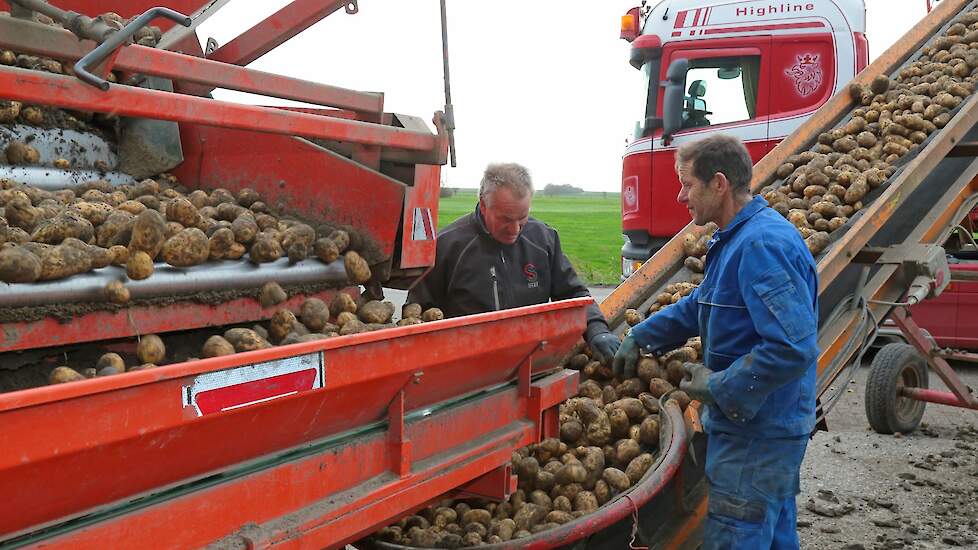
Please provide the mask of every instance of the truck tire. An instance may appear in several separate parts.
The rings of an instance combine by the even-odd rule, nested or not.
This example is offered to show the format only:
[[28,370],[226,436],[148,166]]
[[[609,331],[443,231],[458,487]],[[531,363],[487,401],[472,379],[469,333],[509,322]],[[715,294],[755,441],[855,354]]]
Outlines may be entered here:
[[900,343],[890,343],[881,348],[872,362],[865,389],[865,406],[867,418],[871,427],[880,434],[909,433],[916,429],[923,416],[926,402],[913,400],[899,395],[900,390],[903,386],[924,388],[928,388],[928,376],[926,360],[911,345]]

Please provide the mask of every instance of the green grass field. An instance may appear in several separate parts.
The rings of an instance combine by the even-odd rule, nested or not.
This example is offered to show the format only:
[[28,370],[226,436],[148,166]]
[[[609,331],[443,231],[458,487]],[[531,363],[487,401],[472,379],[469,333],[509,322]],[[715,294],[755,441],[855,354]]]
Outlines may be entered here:
[[[623,243],[621,233],[620,200],[618,193],[585,193],[580,195],[558,196],[535,195],[531,208],[531,216],[548,224],[558,231],[563,249],[585,284],[617,284],[620,276],[620,250]],[[477,199],[476,190],[461,189],[453,197],[440,199],[438,218],[439,230],[458,218],[474,210]]]

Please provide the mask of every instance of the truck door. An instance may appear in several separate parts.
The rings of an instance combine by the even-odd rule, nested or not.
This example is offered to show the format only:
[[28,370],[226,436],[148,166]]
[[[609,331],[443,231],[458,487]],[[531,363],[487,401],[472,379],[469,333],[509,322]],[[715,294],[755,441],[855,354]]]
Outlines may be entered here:
[[[652,147],[652,182],[653,192],[651,208],[653,235],[671,237],[690,221],[689,212],[676,201],[680,187],[674,168],[676,147],[721,132],[739,137],[745,144],[755,163],[768,152],[770,139],[768,130],[770,90],[770,36],[753,36],[748,39],[736,39],[724,40],[732,47],[718,48],[702,48],[695,44],[668,46],[664,49],[662,74],[666,74],[666,68],[676,59],[687,59],[689,64],[684,83],[685,97],[682,112],[682,126],[667,145],[661,140],[662,129],[658,131]],[[662,102],[664,94],[660,92],[658,112],[662,117]]]

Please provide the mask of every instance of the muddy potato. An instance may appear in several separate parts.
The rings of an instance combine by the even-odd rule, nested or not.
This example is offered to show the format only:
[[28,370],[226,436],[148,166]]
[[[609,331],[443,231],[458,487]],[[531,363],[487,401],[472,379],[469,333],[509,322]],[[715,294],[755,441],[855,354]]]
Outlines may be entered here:
[[300,309],[300,313],[299,317],[303,325],[313,332],[319,332],[329,323],[330,311],[325,302],[317,298],[309,298],[304,301]]
[[691,399],[687,393],[681,390],[677,390],[669,395],[668,400],[672,401],[676,401],[679,406],[681,410],[686,411],[685,410],[691,401]]
[[264,284],[260,290],[259,299],[262,306],[266,308],[286,301],[287,295],[280,285],[276,282],[270,281]]
[[626,437],[630,423],[627,414],[623,410],[617,409],[613,409],[608,414],[609,421],[611,426],[611,437],[618,438]]
[[625,319],[629,326],[634,326],[638,324],[642,321],[642,316],[637,310],[633,309],[627,309],[625,312]]
[[249,251],[249,257],[252,263],[265,263],[272,262],[281,258],[284,252],[278,240],[273,234],[266,232],[262,232],[257,235]]
[[370,280],[372,274],[369,266],[364,258],[354,251],[350,250],[344,254],[344,264],[347,276],[350,281],[355,284],[363,284]]
[[314,254],[323,262],[329,264],[336,260],[339,256],[339,251],[334,241],[327,238],[320,238],[314,242]]
[[220,228],[212,233],[208,241],[209,254],[209,258],[213,260],[228,259],[238,259],[243,256],[246,251],[245,246],[235,240],[232,230],[228,228]]
[[134,215],[137,215],[147,210],[146,205],[138,201],[134,200],[126,200],[117,206],[116,209],[120,211],[124,211]]
[[444,319],[444,313],[438,308],[429,308],[422,313],[422,320],[425,322],[430,322]]
[[631,482],[627,475],[622,470],[611,467],[603,470],[602,479],[607,483],[610,488],[619,493],[625,491],[631,486]]
[[584,426],[578,419],[571,419],[561,423],[560,428],[560,436],[561,440],[569,444],[575,444],[582,438],[584,431]]
[[363,323],[357,319],[354,319],[342,325],[340,332],[340,335],[347,335],[360,333],[369,331],[368,326]]
[[92,262],[87,250],[69,245],[61,244],[46,250],[41,257],[41,267],[40,280],[54,280],[69,277],[73,275],[90,271],[92,266]]
[[95,368],[98,372],[106,368],[112,368],[120,372],[125,372],[125,364],[123,359],[118,353],[105,353],[97,360]]
[[517,531],[523,530],[527,531],[531,529],[538,523],[545,518],[548,512],[547,510],[531,502],[527,502],[517,511],[513,518]]
[[131,297],[129,291],[121,281],[111,281],[105,287],[104,292],[106,299],[111,302],[117,304],[125,304],[129,302]]
[[648,453],[642,453],[631,460],[626,468],[625,472],[632,484],[637,483],[644,475],[654,462],[654,457]]
[[37,149],[20,141],[12,141],[6,147],[4,151],[8,163],[14,165],[24,165],[35,164],[40,161],[40,155]]
[[234,221],[243,214],[251,215],[251,211],[247,209],[231,202],[222,202],[216,206],[217,210],[217,219],[230,222]]
[[234,328],[225,332],[223,336],[234,348],[238,352],[253,351],[259,349],[266,349],[272,345],[255,331],[250,329],[238,328]]
[[830,241],[828,233],[824,232],[818,232],[811,235],[805,239],[808,248],[814,257],[819,254],[829,245]]
[[269,335],[273,342],[279,342],[288,334],[292,331],[297,320],[295,314],[286,309],[280,309],[272,317],[269,328]]
[[634,377],[625,380],[615,388],[618,398],[632,397],[636,397],[645,390],[645,385],[641,379]]
[[649,383],[649,392],[654,398],[658,398],[674,388],[673,384],[666,380],[659,378],[653,378]]
[[[22,107],[22,103],[15,101],[0,101],[0,123],[6,124],[15,122],[20,114]],[[13,52],[5,51],[0,54],[3,55]]]
[[385,301],[381,302],[376,300],[372,300],[365,303],[357,309],[357,313],[360,320],[366,323],[375,323],[382,324],[390,322],[394,312],[394,305],[390,302]]
[[48,378],[49,384],[57,384],[78,381],[86,379],[81,373],[69,367],[63,366],[59,366],[52,370]]
[[619,440],[615,446],[616,450],[616,458],[615,463],[619,465],[626,466],[636,457],[641,453],[641,450],[638,442],[629,438]]
[[140,337],[137,347],[136,354],[141,363],[148,363],[159,364],[166,358],[166,348],[162,340],[159,336],[151,334]]
[[260,195],[254,189],[245,187],[239,191],[237,199],[239,204],[244,207],[249,207],[260,200]]
[[575,511],[580,511],[586,513],[594,512],[598,507],[597,499],[593,492],[589,491],[582,491],[576,495],[573,500],[573,506]]
[[339,229],[333,231],[326,237],[333,241],[336,246],[339,253],[343,253],[350,247],[351,241],[351,237],[349,232]]
[[202,357],[207,358],[230,355],[235,353],[235,348],[230,342],[221,336],[217,335],[213,335],[206,340],[202,348]]
[[302,243],[308,248],[312,248],[315,240],[315,230],[308,224],[298,223],[287,228],[282,234],[281,243],[283,248],[288,249],[295,243]]
[[150,255],[143,251],[137,251],[134,253],[130,253],[125,265],[128,277],[133,280],[142,280],[151,276],[154,270],[154,265]]
[[115,210],[108,214],[106,218],[95,230],[96,244],[103,247],[108,247],[118,245],[128,245],[131,238],[131,233],[134,223],[135,217],[130,213],[123,211]]
[[167,221],[177,222],[185,227],[195,227],[201,222],[201,217],[196,207],[187,198],[178,198],[170,201],[166,204],[166,217]]
[[588,471],[580,462],[574,463],[566,464],[557,471],[555,475],[555,480],[558,485],[566,485],[574,483],[582,483],[588,478]]
[[869,192],[869,187],[867,183],[860,181],[856,181],[848,188],[843,200],[850,205],[854,204],[862,199]]
[[659,443],[660,428],[658,419],[652,416],[650,416],[645,418],[640,426],[639,441],[644,445],[651,447],[656,447]]
[[16,246],[0,249],[0,281],[7,283],[23,283],[34,282],[40,277],[42,268],[42,262],[37,256],[31,253],[26,249]]
[[162,250],[162,259],[167,263],[176,267],[189,267],[206,262],[211,252],[210,243],[203,231],[194,227],[183,229],[164,243]]
[[336,326],[342,327],[349,323],[353,321],[359,321],[355,314],[348,311],[344,311],[339,314],[336,318]]
[[7,201],[4,207],[4,215],[10,226],[22,229],[29,232],[43,219],[43,210],[34,207],[26,196],[22,195],[13,198]]
[[130,253],[141,251],[147,253],[152,260],[158,255],[164,244],[165,228],[165,221],[158,211],[146,210],[136,216],[133,222],[131,236],[129,244]]

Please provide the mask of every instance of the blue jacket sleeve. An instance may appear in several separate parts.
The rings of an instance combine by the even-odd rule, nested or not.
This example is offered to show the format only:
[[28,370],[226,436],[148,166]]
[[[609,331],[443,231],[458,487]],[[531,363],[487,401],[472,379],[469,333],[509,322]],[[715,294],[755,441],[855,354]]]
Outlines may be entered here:
[[632,328],[630,333],[638,345],[647,351],[658,354],[678,347],[686,342],[690,338],[699,334],[698,317],[698,305],[699,287],[675,304],[666,307]]
[[742,424],[749,422],[757,414],[768,395],[790,382],[800,378],[814,365],[818,355],[817,338],[817,287],[814,266],[806,250],[797,245],[775,241],[755,241],[746,246],[738,270],[738,283],[753,326],[760,338],[760,343],[725,369],[711,375],[708,385],[717,405],[729,420]]

